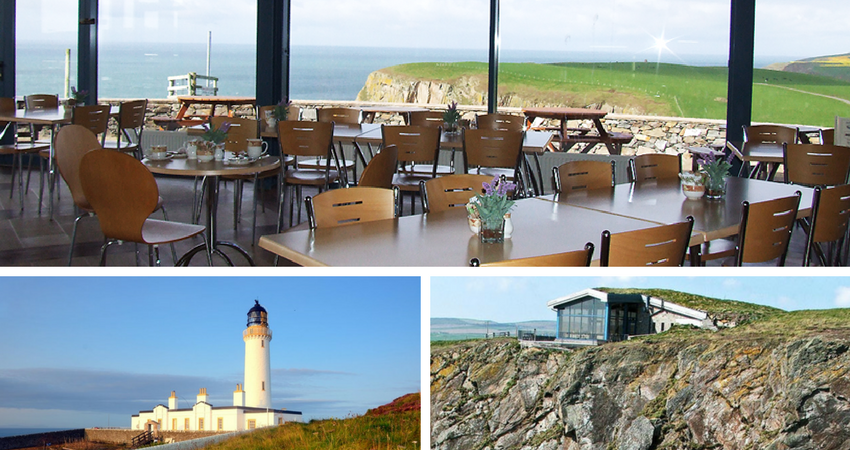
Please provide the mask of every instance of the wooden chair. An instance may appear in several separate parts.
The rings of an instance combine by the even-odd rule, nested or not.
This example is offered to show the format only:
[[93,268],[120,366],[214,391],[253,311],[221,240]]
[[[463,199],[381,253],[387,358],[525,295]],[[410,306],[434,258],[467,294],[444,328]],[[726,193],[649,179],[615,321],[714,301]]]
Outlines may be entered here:
[[[803,261],[803,266],[809,266],[813,254],[818,257],[822,266],[835,265],[846,265],[846,254],[842,255],[848,231],[848,217],[850,217],[850,183],[837,186],[824,188],[816,185],[813,200],[811,223],[809,227]],[[826,252],[822,246],[827,243],[831,243]]]
[[[204,234],[205,226],[156,220],[148,218],[157,207],[159,200],[158,188],[153,175],[137,158],[126,154],[108,150],[99,149],[88,152],[84,155],[81,162],[79,172],[84,195],[98,216],[101,229],[108,241],[101,247],[101,266],[106,265],[107,248],[113,243],[120,241],[134,242],[149,245],[149,265],[160,265],[159,245],[187,239]],[[177,264],[188,265],[188,260],[181,259]],[[207,249],[208,262],[211,266],[209,249]],[[203,240],[205,247],[207,241],[205,236]]]
[[493,113],[491,114],[485,114],[476,116],[476,125],[478,129],[513,131],[523,131],[525,123],[525,118],[521,116],[499,113]]
[[586,267],[590,266],[594,249],[594,245],[588,242],[583,250],[533,257],[521,258],[481,264],[477,258],[472,258],[470,262],[470,266],[475,267],[577,267]]
[[[398,149],[398,158],[399,167],[393,179],[393,185],[399,188],[402,196],[406,191],[411,197],[411,215],[416,211],[414,201],[416,193],[420,190],[419,183],[437,177],[437,160],[440,142],[440,128],[434,128],[418,126],[391,126],[383,125],[382,130],[382,136],[383,148],[394,144]],[[427,172],[423,169],[426,167],[430,168]]]
[[784,143],[783,148],[783,162],[785,169],[784,179],[786,183],[800,184],[807,186],[833,186],[847,183],[850,172],[850,148],[828,144],[821,145],[813,144],[793,144]]
[[[331,164],[326,164],[322,167],[312,166],[304,167],[300,165],[299,158],[307,158],[314,161],[318,158],[332,159],[336,160],[336,154],[333,150],[333,123],[301,121],[280,121],[278,125],[278,132],[282,158],[289,156],[295,157],[295,161],[292,166],[284,168],[281,184],[281,192],[279,203],[277,230],[282,232],[284,211],[284,201],[289,187],[295,187],[299,206],[299,223],[301,219],[301,210],[302,186],[313,186],[318,188],[320,192],[329,188],[330,183],[339,180],[339,170],[331,169]],[[293,209],[296,201],[290,194],[290,227],[293,223]]]
[[682,266],[689,246],[694,219],[689,215],[686,221],[678,223],[645,229],[612,234],[606,229],[602,234],[601,259],[601,266],[605,267],[612,266]]
[[744,263],[759,263],[778,259],[778,266],[784,266],[788,248],[798,209],[801,194],[799,190],[794,196],[754,203],[742,202],[743,215],[738,235],[738,241],[735,264],[740,267]]
[[[798,129],[795,127],[788,127],[776,125],[744,125],[743,128],[745,144],[772,144],[781,145],[785,143],[798,143]],[[765,164],[757,163],[750,173],[756,176],[764,174],[765,179],[772,180],[779,167],[779,164],[772,164],[772,168]]]
[[412,126],[417,126],[437,128],[441,128],[444,123],[442,111],[434,110],[427,111],[413,111],[409,113],[409,120],[408,124]]
[[483,183],[492,181],[493,177],[487,175],[467,174],[460,174],[435,178],[421,183],[422,208],[424,212],[438,212],[457,207],[465,207],[470,198],[483,191]]
[[353,188],[331,190],[306,199],[311,229],[336,227],[358,223],[397,218],[397,189],[387,189],[368,187],[351,187]]
[[[49,151],[49,143],[23,142],[18,142],[17,125],[12,122],[0,123],[0,139],[4,138],[7,132],[13,134],[13,142],[10,144],[0,144],[0,155],[12,155],[12,175],[10,183],[10,199],[14,196],[16,169],[17,167],[17,175],[20,211],[24,210],[24,196],[25,190],[23,179],[23,156],[27,154],[29,159],[32,155],[37,155],[40,151],[45,150]],[[8,98],[0,97],[0,111],[12,113],[16,110],[16,101],[12,98]]]
[[393,185],[393,177],[396,171],[397,167],[398,150],[396,146],[392,145],[384,148],[370,160],[369,164],[365,167],[358,182],[358,186],[363,187],[372,187],[388,189],[392,189]]
[[682,169],[681,164],[681,154],[675,155],[660,153],[649,153],[647,154],[639,155],[629,161],[629,177],[631,182],[640,182],[660,179],[677,178]]
[[145,115],[147,104],[146,98],[140,100],[136,100],[121,102],[119,107],[117,140],[108,140],[104,142],[103,148],[118,150],[127,153],[131,153],[139,159],[143,157],[140,145],[145,122]]
[[553,188],[556,194],[568,194],[572,192],[580,191],[589,189],[610,188],[614,186],[615,166],[615,162],[595,161],[586,161],[572,161],[553,168]]
[[34,111],[58,108],[59,104],[58,95],[52,94],[34,94],[30,95],[24,96],[25,109],[29,111]]
[[835,128],[827,128],[819,130],[819,143],[822,145],[828,144],[829,145],[835,145]]
[[[507,131],[483,129],[463,130],[463,141],[464,173],[470,173],[493,176],[504,176],[511,181],[519,181],[522,159],[523,131]],[[525,192],[520,187],[519,192]]]
[[[317,119],[319,122],[330,123],[337,125],[359,125],[362,120],[362,113],[360,109],[339,107],[340,108],[321,108],[317,109]],[[356,164],[354,159],[349,159],[345,158],[343,143],[338,141],[339,151],[337,158],[337,167],[340,171],[341,179],[343,184],[348,185],[348,172],[352,171],[352,179],[357,180]],[[325,159],[318,159],[311,161],[302,161],[302,167],[316,167],[320,169],[324,167],[329,160]]]

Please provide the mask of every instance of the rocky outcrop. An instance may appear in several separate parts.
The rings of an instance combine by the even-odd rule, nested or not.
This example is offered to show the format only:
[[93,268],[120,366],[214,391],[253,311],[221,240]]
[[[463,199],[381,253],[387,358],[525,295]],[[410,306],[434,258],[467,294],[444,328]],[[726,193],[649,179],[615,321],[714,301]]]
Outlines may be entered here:
[[578,350],[523,348],[515,341],[506,339],[462,343],[431,350],[431,444],[433,449],[601,449],[772,449],[850,449],[850,333],[807,323],[802,331],[786,337],[782,332],[755,332],[752,324],[718,332],[677,329],[654,337]]

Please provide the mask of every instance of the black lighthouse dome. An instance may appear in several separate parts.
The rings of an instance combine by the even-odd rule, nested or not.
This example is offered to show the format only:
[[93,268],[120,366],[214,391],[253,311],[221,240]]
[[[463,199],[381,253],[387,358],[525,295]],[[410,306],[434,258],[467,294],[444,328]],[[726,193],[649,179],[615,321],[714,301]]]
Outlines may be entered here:
[[247,325],[248,327],[255,326],[268,326],[267,317],[267,311],[260,305],[258,300],[255,300],[255,304],[249,311],[247,315],[248,319]]

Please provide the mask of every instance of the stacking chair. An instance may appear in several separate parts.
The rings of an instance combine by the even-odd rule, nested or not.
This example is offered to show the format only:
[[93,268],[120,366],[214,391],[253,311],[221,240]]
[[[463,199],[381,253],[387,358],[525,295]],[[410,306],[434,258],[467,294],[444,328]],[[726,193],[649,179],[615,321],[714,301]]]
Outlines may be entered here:
[[[354,108],[349,108],[339,107],[337,108],[321,108],[317,109],[317,119],[319,122],[330,123],[337,125],[359,125],[362,120],[362,114],[361,110]],[[352,179],[357,180],[357,170],[355,160],[345,158],[343,143],[338,141],[339,148],[337,168],[341,170],[340,176],[343,184],[349,184],[348,177],[348,172],[352,171]],[[313,161],[303,161],[302,167],[310,167],[315,166],[322,169],[328,160],[317,159]]]
[[676,179],[681,171],[681,155],[675,155],[660,153],[650,153],[639,155],[629,161],[629,177],[632,182],[641,182],[650,180],[665,179],[671,178]]
[[[159,200],[158,188],[153,175],[139,160],[132,156],[114,151],[98,149],[88,152],[83,156],[79,170],[84,195],[98,216],[101,229],[107,241],[101,248],[101,266],[106,265],[107,248],[118,240],[149,245],[149,265],[160,265],[159,245],[187,239],[201,235],[206,247],[205,227],[200,225],[187,224],[150,219],[150,215],[157,207]],[[188,265],[189,261],[182,258],[177,264]],[[208,247],[207,250],[208,264],[212,264]]]
[[594,245],[588,241],[583,250],[532,257],[513,259],[481,264],[477,257],[470,260],[470,266],[475,267],[579,267],[586,267],[590,266],[594,249]]
[[[808,232],[803,262],[803,266],[809,266],[813,256],[818,256],[821,266],[840,265],[846,265],[846,254],[842,254],[846,242],[848,230],[848,217],[850,217],[850,184],[844,184],[839,186],[827,187],[816,186],[814,192],[811,222]],[[823,248],[824,244],[830,244],[825,252]]]
[[827,128],[819,130],[819,143],[822,145],[828,144],[833,146],[835,143],[835,128]]
[[397,166],[398,150],[394,144],[384,148],[370,160],[369,164],[365,167],[358,182],[358,186],[363,187],[372,187],[388,189],[392,189],[393,183],[393,177],[396,171]]
[[415,195],[420,189],[419,185],[420,181],[426,181],[437,177],[437,160],[440,142],[440,128],[436,128],[417,126],[389,126],[383,125],[382,130],[383,148],[394,144],[398,149],[398,158],[399,167],[393,179],[393,185],[398,187],[402,195],[406,192],[411,194],[411,214],[415,213]]
[[799,205],[801,195],[799,191],[794,196],[754,203],[742,202],[743,216],[738,235],[738,241],[735,264],[740,267],[744,263],[760,263],[776,259],[779,266],[784,266],[788,248]]
[[50,94],[35,94],[24,96],[25,109],[29,111],[35,111],[47,109],[58,108],[59,104],[58,95]]
[[397,200],[398,188],[387,189],[368,187],[353,187],[345,189],[337,189],[325,192],[313,197],[307,197],[306,202],[311,229],[336,227],[358,223],[397,218]]
[[476,116],[477,129],[514,131],[523,131],[525,123],[525,118],[521,116],[499,113],[494,113]]
[[586,161],[571,161],[554,168],[553,169],[554,192],[558,194],[563,194],[590,189],[604,188],[606,187],[610,188],[614,186],[615,166],[615,162],[595,161]]
[[686,221],[673,224],[638,230],[613,234],[606,230],[602,234],[601,259],[601,266],[605,267],[610,266],[682,266],[688,249],[694,221],[693,217],[688,216]]
[[438,212],[457,207],[465,207],[471,198],[483,191],[483,183],[492,181],[493,177],[486,175],[466,174],[444,176],[421,182],[421,192],[423,212]]
[[[443,111],[435,110],[429,110],[427,111],[414,111],[409,113],[408,125],[442,129],[444,123],[443,116]],[[450,154],[449,165],[437,164],[437,176],[455,174],[455,159],[456,151],[453,147],[449,152]],[[415,167],[415,171],[421,171],[421,167]],[[425,167],[426,171],[430,171],[430,167]]]
[[[463,132],[464,173],[472,173],[493,176],[504,176],[509,180],[517,182],[521,179],[520,174],[522,159],[523,131],[508,131],[484,129],[470,129]],[[519,192],[526,191],[520,187]]]
[[[795,127],[788,127],[776,125],[754,125],[748,126],[744,125],[743,128],[745,144],[772,144],[781,145],[785,143],[789,143],[793,144],[798,142],[798,129]],[[752,170],[752,174],[757,176],[761,173],[765,174],[766,179],[772,180],[778,168],[778,164],[769,170],[759,162]]]
[[[23,156],[27,155],[31,156],[36,155],[42,150],[49,150],[49,143],[23,142],[18,142],[17,129],[17,125],[12,122],[0,123],[0,140],[8,133],[13,133],[13,143],[9,144],[0,144],[0,155],[12,155],[12,172],[10,194],[10,200],[14,194],[16,170],[17,167],[17,175],[19,199],[20,210],[23,211],[24,207],[24,197],[25,189],[23,179]],[[15,100],[12,98],[0,98],[0,110],[7,112],[14,112],[16,108]]]
[[[339,180],[339,171],[331,168],[331,164],[326,164],[322,167],[302,167],[299,161],[301,157],[313,159],[322,158],[336,161],[336,155],[333,149],[333,123],[298,121],[280,121],[278,125],[278,132],[281,149],[281,158],[288,156],[295,157],[295,161],[291,167],[282,167],[283,173],[279,203],[277,230],[282,232],[284,212],[284,202],[289,186],[296,188],[299,217],[299,223],[301,219],[301,210],[300,206],[302,195],[301,189],[304,185],[317,187],[320,192],[329,188],[330,183]],[[297,200],[290,194],[290,227],[293,223],[293,208]]]
[[784,143],[783,148],[783,162],[785,169],[784,179],[786,183],[800,184],[811,187],[816,186],[833,186],[847,183],[850,172],[850,148],[826,144],[821,145],[813,144],[802,144]]
[[121,102],[119,107],[117,140],[106,140],[102,146],[106,149],[114,149],[127,153],[131,153],[139,159],[143,157],[140,145],[145,122],[145,113],[147,105],[146,99]]

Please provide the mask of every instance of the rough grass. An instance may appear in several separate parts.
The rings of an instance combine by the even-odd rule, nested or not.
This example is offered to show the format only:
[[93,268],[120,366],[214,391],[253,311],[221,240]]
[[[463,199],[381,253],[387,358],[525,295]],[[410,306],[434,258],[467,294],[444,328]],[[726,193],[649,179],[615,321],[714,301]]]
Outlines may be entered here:
[[770,315],[783,312],[781,309],[739,301],[707,297],[673,290],[661,289],[612,288],[594,288],[602,292],[621,294],[630,294],[637,293],[667,300],[689,308],[701,310],[713,316],[724,316],[732,314],[744,317],[749,321],[757,320]]
[[[556,64],[500,63],[499,96],[514,96],[543,104],[561,104],[578,107],[607,104],[655,115],[718,119],[725,119],[728,70],[724,67],[699,67],[671,64],[640,63],[560,63]],[[754,69],[753,120],[757,121],[822,126],[833,126],[835,115],[850,116],[850,104],[840,100],[850,100],[850,82],[819,75]],[[484,77],[486,87],[487,64],[476,62],[455,63],[417,63],[395,66],[381,70],[391,75],[450,83],[462,78]],[[813,94],[833,96],[839,99],[824,98]]]
[[279,426],[244,434],[212,446],[206,448],[210,450],[278,450],[283,449],[316,450],[387,450],[420,449],[421,421],[420,394],[416,393],[402,397],[389,404],[369,411],[365,415],[340,419],[315,420],[305,424],[292,422]]

